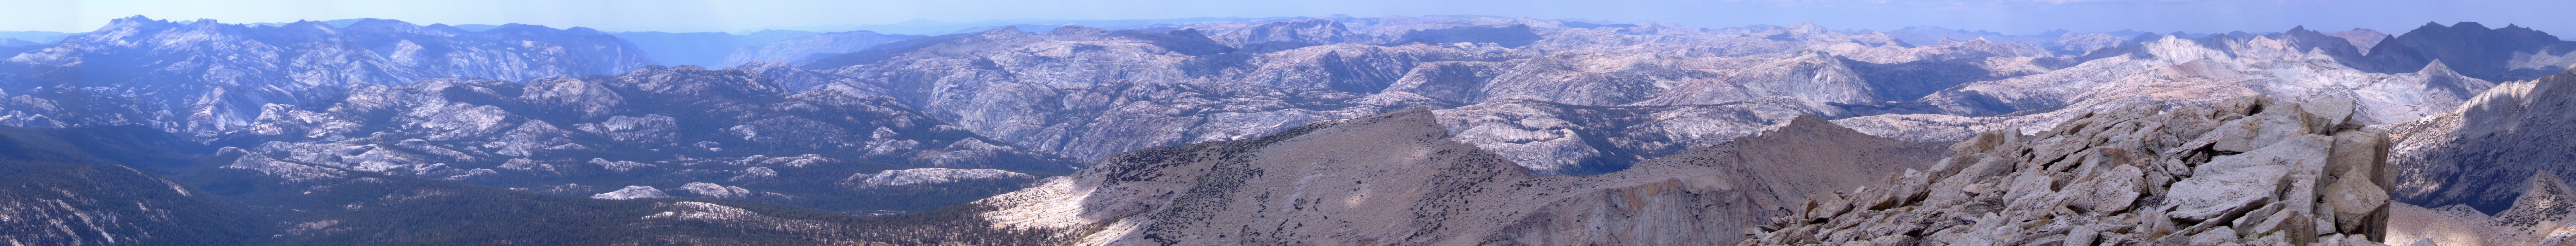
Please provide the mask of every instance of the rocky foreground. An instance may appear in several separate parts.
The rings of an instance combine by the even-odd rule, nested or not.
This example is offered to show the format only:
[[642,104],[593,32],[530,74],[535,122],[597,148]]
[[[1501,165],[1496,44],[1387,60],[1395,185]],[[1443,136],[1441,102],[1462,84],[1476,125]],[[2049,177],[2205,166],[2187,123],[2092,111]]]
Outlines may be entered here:
[[1925,170],[1907,170],[1893,180],[1895,185],[1812,196],[1794,216],[1779,217],[1753,231],[1745,245],[1805,244],[2044,245],[2293,245],[2315,243],[2326,245],[2376,244],[2389,226],[2388,185],[2394,177],[2383,159],[2387,152],[2387,135],[2355,124],[2351,99],[2326,99],[2304,104],[2281,103],[2265,96],[2230,100],[2215,107],[2167,110],[2139,108],[2082,116],[2032,136],[2006,131],[1985,133],[1951,147],[1957,153]]

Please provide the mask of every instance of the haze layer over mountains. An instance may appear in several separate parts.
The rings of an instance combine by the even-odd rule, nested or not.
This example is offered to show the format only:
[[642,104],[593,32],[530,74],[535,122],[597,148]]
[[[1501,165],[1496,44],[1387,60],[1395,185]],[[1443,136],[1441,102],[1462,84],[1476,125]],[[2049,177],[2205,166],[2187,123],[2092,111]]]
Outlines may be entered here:
[[[491,243],[540,235],[587,235],[505,243],[907,244],[1681,244],[1838,242],[2144,243],[2411,242],[2441,230],[2388,226],[2390,217],[2435,216],[2461,221],[2557,221],[2526,191],[2563,189],[2563,141],[2567,108],[2552,105],[2576,60],[2576,42],[2519,26],[2437,22],[2403,32],[2288,30],[2199,34],[2050,32],[2026,37],[1921,26],[1891,31],[1837,30],[1809,24],[1711,27],[1478,17],[1347,17],[1211,20],[1119,26],[1006,26],[929,36],[868,31],[723,33],[612,32],[515,24],[472,28],[377,19],[259,24],[157,20],[137,16],[56,41],[0,44],[0,118],[18,173],[54,178],[0,189],[0,207],[11,241],[38,244],[138,244],[206,240],[266,244]],[[2443,232],[2444,241],[2541,242],[2560,224],[2516,226],[2545,236]],[[1922,221],[1922,227],[1843,227],[1853,221]],[[1995,228],[2044,214],[2061,222]]]

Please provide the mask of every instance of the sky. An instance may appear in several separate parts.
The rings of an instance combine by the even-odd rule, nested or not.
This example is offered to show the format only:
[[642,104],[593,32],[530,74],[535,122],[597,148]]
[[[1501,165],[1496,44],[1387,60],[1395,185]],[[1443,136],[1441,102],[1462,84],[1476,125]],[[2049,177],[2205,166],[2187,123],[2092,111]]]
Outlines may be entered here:
[[563,27],[579,26],[612,31],[743,31],[771,28],[819,27],[884,24],[915,20],[956,22],[1031,19],[1164,19],[1206,17],[1261,17],[1345,15],[1362,16],[1482,15],[1547,19],[1583,19],[1619,22],[1650,21],[1708,27],[1812,22],[1829,28],[1890,30],[1912,26],[1936,26],[2024,35],[2055,29],[2098,32],[2125,29],[2161,32],[2281,31],[2297,25],[2325,31],[2370,28],[2394,34],[2431,22],[2477,21],[2494,28],[2515,24],[2560,34],[2576,34],[2575,0],[1893,0],[1280,0],[1258,1],[1105,0],[1066,1],[1058,0],[535,0],[237,0],[215,1],[135,0],[0,0],[0,30],[91,31],[112,19],[137,15],[170,20],[216,19],[228,23],[281,22],[362,18],[398,19],[415,23],[483,24],[521,23]]

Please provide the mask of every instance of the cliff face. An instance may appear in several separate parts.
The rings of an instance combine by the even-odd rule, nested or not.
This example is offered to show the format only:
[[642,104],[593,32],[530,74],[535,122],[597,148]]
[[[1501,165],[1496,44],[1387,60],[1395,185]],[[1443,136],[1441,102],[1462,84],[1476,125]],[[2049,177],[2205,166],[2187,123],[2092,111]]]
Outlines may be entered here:
[[2327,100],[2298,105],[2262,97],[2232,99],[2213,107],[2162,110],[2151,106],[2083,115],[2031,136],[2009,131],[1983,133],[1950,147],[1958,153],[1924,170],[1905,170],[1890,186],[1809,197],[1795,215],[1774,218],[1741,244],[1809,244],[1818,243],[2022,245],[2035,244],[2090,245],[2094,244],[2287,245],[2324,242],[2337,244],[2378,242],[2389,226],[2388,191],[2395,174],[2382,159],[2387,147],[2385,134],[2355,125],[2352,100]]
[[1930,161],[1925,157],[1941,155],[1939,147],[1864,135],[1807,117],[1756,136],[1640,163],[1624,171],[1581,177],[1536,175],[1495,154],[1450,140],[1430,111],[1411,109],[1363,118],[1315,123],[1259,138],[1147,149],[1118,154],[1082,171],[1032,188],[976,202],[999,208],[983,216],[1001,225],[1023,228],[1087,228],[1075,236],[1083,245],[1208,244],[1708,244],[1734,242],[1749,222],[1783,213],[1795,196],[1868,183],[1868,179]]
[[2410,123],[2385,126],[2396,138],[2396,147],[2390,159],[2401,170],[2396,195],[2400,200],[2421,206],[2436,207],[2464,204],[2483,212],[2496,212],[2511,208],[2529,185],[2522,183],[2535,173],[2546,173],[2563,178],[2576,173],[2576,165],[2564,164],[2569,160],[2576,160],[2576,146],[2557,144],[2576,140],[2570,129],[2576,129],[2576,93],[2576,72],[2567,72],[2529,81],[2504,83],[2475,97],[2452,111]]

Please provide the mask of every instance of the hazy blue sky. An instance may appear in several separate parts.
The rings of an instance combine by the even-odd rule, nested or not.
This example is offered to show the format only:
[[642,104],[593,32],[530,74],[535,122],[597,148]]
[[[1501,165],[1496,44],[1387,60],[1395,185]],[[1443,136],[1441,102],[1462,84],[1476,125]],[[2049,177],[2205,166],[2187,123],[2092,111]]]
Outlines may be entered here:
[[88,31],[114,18],[137,15],[176,20],[209,18],[231,23],[278,22],[359,18],[389,18],[421,23],[481,24],[524,23],[558,27],[583,26],[607,30],[734,31],[772,27],[883,24],[908,20],[963,21],[1015,19],[1155,19],[1201,17],[1316,16],[1338,14],[1359,16],[1416,15],[1491,15],[1547,19],[1570,18],[1624,21],[1656,21],[1701,26],[1727,26],[1813,22],[1835,29],[1888,29],[1924,25],[2000,31],[2017,35],[2061,28],[2083,31],[2107,31],[2128,28],[2149,31],[2279,31],[2299,24],[2326,31],[2363,27],[2398,33],[2427,22],[2478,21],[2497,28],[2512,23],[2561,34],[2576,33],[2576,0],[2469,0],[2441,1],[2355,0],[2255,0],[2233,1],[2175,0],[1597,0],[1563,1],[1507,0],[1307,0],[1223,1],[1127,0],[1073,1],[1018,0],[836,1],[794,0],[452,0],[429,1],[269,0],[188,1],[152,0],[5,0],[0,9],[0,30]]

